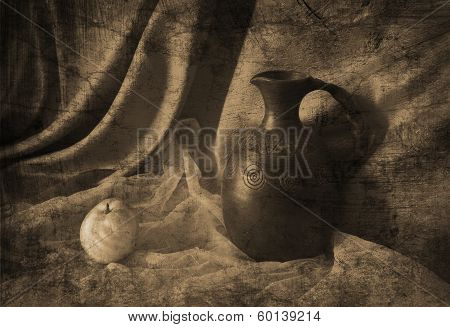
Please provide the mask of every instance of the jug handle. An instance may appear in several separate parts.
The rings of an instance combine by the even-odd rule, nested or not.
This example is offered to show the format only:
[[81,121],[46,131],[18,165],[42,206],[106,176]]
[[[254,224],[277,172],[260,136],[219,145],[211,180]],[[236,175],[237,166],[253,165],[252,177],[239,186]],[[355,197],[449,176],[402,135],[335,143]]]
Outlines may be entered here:
[[367,127],[360,111],[355,107],[357,107],[352,98],[352,95],[342,88],[334,84],[325,82],[316,78],[310,77],[311,81],[311,88],[308,93],[317,90],[324,90],[331,94],[334,99],[340,103],[344,110],[346,118],[350,122],[352,135],[354,142],[354,152],[356,153],[357,159],[359,159],[366,155],[368,150]]

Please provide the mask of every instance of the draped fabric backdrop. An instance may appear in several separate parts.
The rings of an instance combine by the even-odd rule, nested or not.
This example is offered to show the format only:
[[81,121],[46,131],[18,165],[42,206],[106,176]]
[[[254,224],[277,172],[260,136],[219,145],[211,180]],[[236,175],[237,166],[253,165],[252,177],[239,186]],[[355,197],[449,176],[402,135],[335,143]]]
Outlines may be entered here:
[[[444,305],[450,300],[449,219],[449,178],[448,163],[450,6],[444,1],[329,1],[325,0],[289,1],[256,0],[240,1],[194,0],[0,1],[1,28],[1,236],[2,304],[21,305]],[[368,152],[346,175],[342,191],[345,199],[336,214],[339,230],[335,247],[335,262],[320,258],[281,263],[254,263],[229,242],[221,218],[220,175],[228,149],[227,139],[233,129],[258,126],[263,116],[262,97],[249,81],[254,74],[270,69],[293,69],[341,86],[353,96],[370,130]],[[83,253],[79,244],[79,228],[84,216],[97,202],[112,196],[124,199],[139,212],[141,227],[138,250],[122,262],[105,266],[93,264]],[[214,148],[217,179],[205,179],[189,154],[179,152],[178,173],[137,174],[141,162],[165,143],[178,141],[169,139],[167,132],[181,123],[191,126],[219,129]],[[339,105],[321,90],[308,95],[301,104],[301,119],[319,130],[331,153],[341,160],[351,162],[351,128],[339,112]]]

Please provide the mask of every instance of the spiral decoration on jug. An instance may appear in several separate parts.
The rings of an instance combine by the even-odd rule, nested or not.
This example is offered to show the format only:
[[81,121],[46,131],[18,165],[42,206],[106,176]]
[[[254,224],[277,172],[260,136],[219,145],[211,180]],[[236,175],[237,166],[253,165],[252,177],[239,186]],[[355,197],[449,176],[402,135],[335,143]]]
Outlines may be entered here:
[[294,191],[300,184],[301,183],[300,178],[295,178],[285,175],[278,178],[279,182],[279,183],[282,189],[288,193]]
[[243,176],[244,184],[251,189],[255,190],[259,189],[263,187],[266,181],[263,170],[258,166],[254,164],[252,164],[245,169]]

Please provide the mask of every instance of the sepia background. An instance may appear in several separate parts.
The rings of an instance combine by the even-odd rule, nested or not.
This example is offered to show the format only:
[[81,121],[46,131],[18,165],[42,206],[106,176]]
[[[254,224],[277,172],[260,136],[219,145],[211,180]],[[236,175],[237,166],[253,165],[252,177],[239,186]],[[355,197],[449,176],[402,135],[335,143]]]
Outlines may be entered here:
[[[293,0],[219,1],[213,0],[103,1],[0,1],[1,33],[1,255],[1,305],[322,305],[327,306],[342,305],[447,305],[450,298],[448,134],[450,117],[448,108],[450,24],[450,5],[447,1]],[[344,200],[336,214],[339,230],[335,242],[335,261],[319,258],[280,263],[273,262],[255,263],[230,243],[221,219],[220,174],[227,151],[226,135],[215,140],[216,179],[203,180],[190,156],[179,152],[179,174],[137,174],[139,163],[164,143],[167,131],[183,121],[197,128],[210,127],[222,131],[259,125],[264,111],[260,93],[248,82],[256,73],[273,69],[299,70],[343,88],[352,94],[370,129],[369,149],[364,159],[355,163],[342,184]],[[123,261],[105,266],[91,262],[79,245],[79,229],[84,216],[97,203],[112,196],[123,199],[138,212],[142,227],[137,251]],[[301,118],[319,130],[330,151],[341,161],[352,162],[350,126],[339,115],[339,105],[320,91],[309,94],[301,104]],[[141,128],[157,133],[148,143],[145,133],[136,133]]]

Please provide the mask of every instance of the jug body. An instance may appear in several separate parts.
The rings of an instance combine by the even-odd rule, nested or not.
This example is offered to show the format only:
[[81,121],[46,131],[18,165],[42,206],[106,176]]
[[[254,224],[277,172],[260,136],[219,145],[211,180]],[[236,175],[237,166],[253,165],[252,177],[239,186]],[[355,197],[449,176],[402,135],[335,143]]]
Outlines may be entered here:
[[253,259],[260,261],[285,261],[331,253],[333,228],[327,205],[331,199],[336,202],[339,196],[331,175],[331,162],[319,138],[311,128],[303,126],[299,118],[298,108],[303,97],[315,88],[314,79],[297,73],[280,71],[258,74],[251,80],[261,91],[265,105],[265,114],[261,127],[243,130],[239,134],[239,139],[227,161],[223,177],[222,192],[224,220],[229,236],[234,244]]

